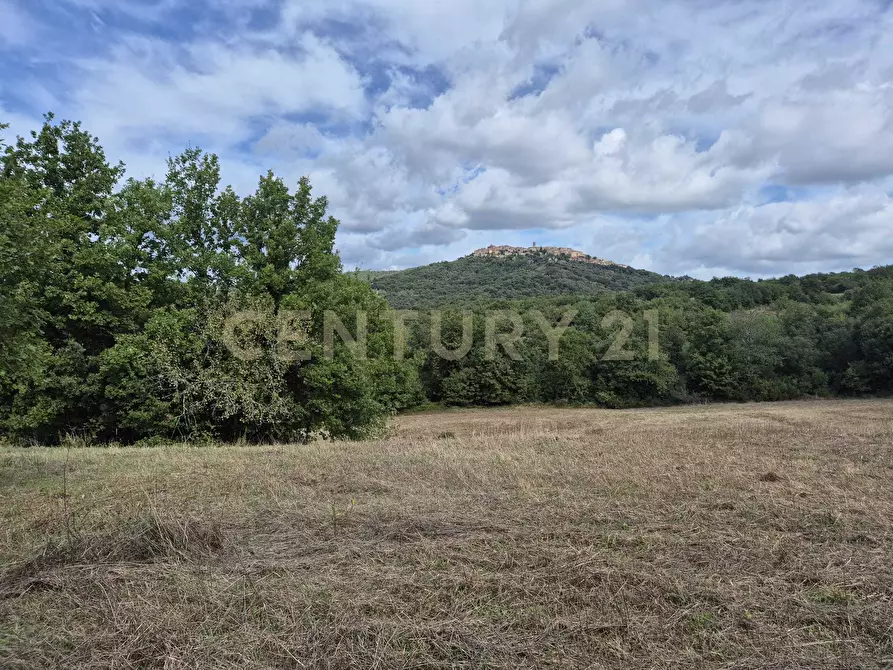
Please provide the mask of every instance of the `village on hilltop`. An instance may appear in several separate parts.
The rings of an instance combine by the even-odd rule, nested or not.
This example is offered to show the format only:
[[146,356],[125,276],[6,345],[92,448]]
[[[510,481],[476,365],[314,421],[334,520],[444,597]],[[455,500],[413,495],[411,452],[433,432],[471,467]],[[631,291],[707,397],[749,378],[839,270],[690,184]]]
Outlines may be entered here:
[[530,247],[519,247],[507,245],[492,245],[474,251],[470,256],[477,257],[506,257],[520,255],[530,255],[541,254],[567,258],[574,261],[605,266],[612,266],[626,268],[630,266],[591,256],[580,251],[564,247],[538,247],[535,243]]

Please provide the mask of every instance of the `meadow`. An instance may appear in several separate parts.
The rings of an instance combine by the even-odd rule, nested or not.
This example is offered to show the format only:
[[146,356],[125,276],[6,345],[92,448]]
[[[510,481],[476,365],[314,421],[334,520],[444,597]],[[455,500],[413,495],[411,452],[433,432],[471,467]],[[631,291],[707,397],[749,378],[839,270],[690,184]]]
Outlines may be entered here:
[[862,400],[702,406],[645,410],[560,409],[540,407],[419,413],[398,417],[387,439],[365,442],[313,442],[305,445],[11,448],[0,449],[0,665],[4,668],[478,668],[878,667],[893,663],[893,400]]

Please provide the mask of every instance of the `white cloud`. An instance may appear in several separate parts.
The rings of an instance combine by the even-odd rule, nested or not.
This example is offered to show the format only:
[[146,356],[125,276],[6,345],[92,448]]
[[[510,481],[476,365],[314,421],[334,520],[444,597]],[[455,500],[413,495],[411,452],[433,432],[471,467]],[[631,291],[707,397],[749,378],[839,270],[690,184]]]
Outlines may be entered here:
[[79,64],[85,80],[73,93],[76,106],[100,132],[112,135],[122,133],[137,137],[162,132],[174,137],[217,136],[237,141],[251,135],[250,121],[256,116],[271,118],[315,110],[322,110],[354,119],[364,112],[365,103],[360,76],[332,48],[308,33],[299,41],[300,53],[292,57],[274,50],[258,50],[244,45],[230,46],[212,42],[189,44],[184,49],[158,39],[132,38],[116,46],[107,58],[82,59]]
[[881,85],[862,83],[845,90],[821,89],[767,102],[758,120],[757,137],[764,153],[777,152],[786,178],[795,183],[839,182],[856,182],[893,173],[893,84],[887,82]]
[[[487,2],[476,0],[454,0],[450,2],[408,2],[404,0],[285,0],[283,7],[283,19],[280,34],[288,35],[299,33],[323,19],[332,19],[346,23],[370,24],[384,32],[382,41],[401,45],[402,60],[422,65],[447,61],[457,57],[463,52],[497,40],[511,11],[518,3],[513,0],[494,0]],[[389,55],[399,59],[396,50]]]
[[677,269],[684,263],[700,264],[707,267],[724,267],[761,275],[868,267],[893,257],[893,198],[882,188],[865,186],[840,190],[805,201],[771,203],[760,206],[746,206],[730,210],[710,221],[701,220],[697,223],[677,221],[679,228],[689,228],[680,242],[663,250],[667,258],[678,257],[673,264]]
[[[893,12],[878,0],[666,0],[605,0],[594,4],[567,0],[459,0],[449,3],[384,0],[221,1],[195,10],[201,29],[184,42],[165,32],[171,20],[194,7],[184,0],[153,3],[65,0],[76,11],[127,14],[130,31],[107,27],[75,62],[35,41],[34,32],[10,30],[8,16],[64,40],[64,27],[10,4],[0,12],[0,44],[57,69],[62,82],[47,79],[37,65],[0,90],[4,107],[61,103],[60,113],[82,119],[137,175],[164,172],[163,159],[190,141],[222,154],[225,178],[246,191],[267,166],[293,181],[306,173],[344,223],[339,240],[351,262],[388,266],[455,256],[494,241],[528,242],[533,234],[586,246],[586,252],[678,272],[716,269],[752,273],[882,262],[893,259],[893,250],[877,236],[890,215],[886,184],[893,173]],[[794,203],[762,204],[762,188],[792,186]],[[253,11],[264,10],[266,19],[255,26]]]

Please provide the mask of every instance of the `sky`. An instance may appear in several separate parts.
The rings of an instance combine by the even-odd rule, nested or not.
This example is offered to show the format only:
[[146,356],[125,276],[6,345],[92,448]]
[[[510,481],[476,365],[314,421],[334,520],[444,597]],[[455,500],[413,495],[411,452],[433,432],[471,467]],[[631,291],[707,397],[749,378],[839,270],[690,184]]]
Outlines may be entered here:
[[569,246],[602,258],[672,275],[760,277],[862,268],[893,263],[893,0],[877,0],[84,0],[0,0],[0,121],[12,124],[6,136],[38,128],[44,111],[79,121],[102,142],[110,159],[125,161],[129,177],[164,177],[167,158],[192,145],[220,155],[224,182],[246,195],[269,168],[293,184],[305,174],[341,223],[337,243],[346,268],[390,269],[454,259],[489,244]]

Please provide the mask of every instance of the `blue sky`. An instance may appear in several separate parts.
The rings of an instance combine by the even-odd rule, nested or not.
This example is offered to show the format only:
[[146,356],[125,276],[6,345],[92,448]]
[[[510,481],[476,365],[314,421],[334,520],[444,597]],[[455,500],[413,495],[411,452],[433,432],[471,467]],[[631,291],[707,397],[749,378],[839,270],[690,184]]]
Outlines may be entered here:
[[220,154],[225,181],[246,194],[269,167],[292,183],[305,173],[342,221],[338,242],[346,267],[391,268],[455,258],[487,244],[560,244],[616,261],[672,274],[763,276],[868,267],[893,261],[893,15],[889,0],[649,0],[455,0],[449,3],[372,0],[0,0],[0,119],[22,134],[39,125],[43,111],[82,121],[133,177],[163,176],[166,158],[191,144]]

